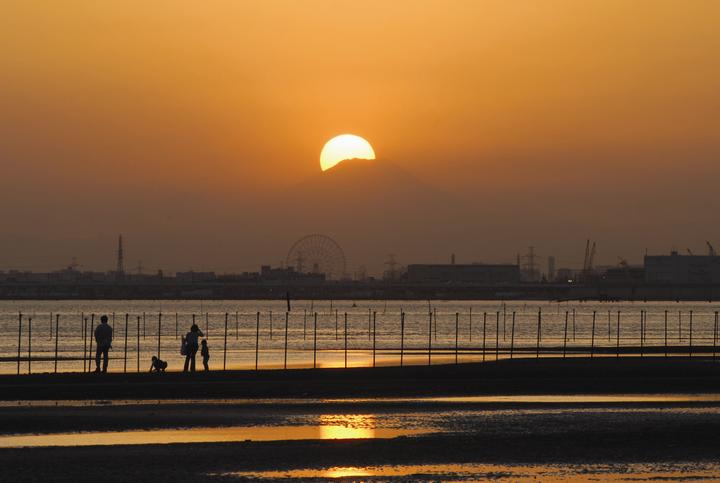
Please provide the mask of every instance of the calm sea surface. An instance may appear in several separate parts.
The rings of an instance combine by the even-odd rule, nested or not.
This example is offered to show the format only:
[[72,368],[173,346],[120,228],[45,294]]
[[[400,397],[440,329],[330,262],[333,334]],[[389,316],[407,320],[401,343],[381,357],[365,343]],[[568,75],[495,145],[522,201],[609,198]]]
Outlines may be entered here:
[[[457,346],[459,363],[509,357],[512,347],[513,357],[535,357],[538,345],[538,322],[540,318],[540,355],[587,355],[591,350],[598,356],[615,355],[618,346],[635,354],[663,354],[666,344],[677,353],[711,353],[717,338],[716,312],[720,307],[718,303],[579,303],[472,301],[294,301],[288,314],[285,301],[102,301],[0,301],[0,327],[5,337],[0,339],[0,373],[18,372],[18,345],[20,349],[20,373],[55,371],[55,348],[57,342],[58,372],[83,371],[85,353],[90,354],[92,326],[98,324],[101,315],[107,314],[114,329],[110,371],[148,371],[152,355],[158,354],[169,363],[169,370],[182,370],[184,357],[180,355],[180,336],[188,331],[193,319],[205,334],[211,352],[210,369],[222,369],[224,356],[227,369],[254,368],[256,360],[260,368],[290,367],[312,367],[315,347],[317,367],[336,367],[345,365],[345,319],[347,314],[347,366],[369,366],[373,364],[373,345],[376,365],[394,365],[399,363],[401,348],[405,364],[427,364],[428,347],[432,347],[432,363],[454,362]],[[285,348],[286,312],[287,316],[287,360]]]

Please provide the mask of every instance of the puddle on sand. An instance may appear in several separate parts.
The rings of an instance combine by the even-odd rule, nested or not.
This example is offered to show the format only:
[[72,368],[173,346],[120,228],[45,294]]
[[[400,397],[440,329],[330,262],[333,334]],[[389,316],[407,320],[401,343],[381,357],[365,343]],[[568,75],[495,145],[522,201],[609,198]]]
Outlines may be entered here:
[[425,430],[408,430],[338,425],[276,426],[201,428],[185,428],[139,431],[91,432],[0,436],[0,448],[65,446],[128,445],[138,445],[184,443],[204,443],[258,441],[305,440],[318,439],[356,439],[393,438],[401,436],[408,436],[429,432]]
[[378,481],[398,479],[405,481],[409,478],[424,480],[463,481],[507,480],[518,481],[641,481],[661,480],[666,481],[715,481],[720,470],[717,464],[676,463],[655,465],[649,464],[575,465],[541,465],[533,466],[511,465],[475,464],[405,465],[391,466],[340,467],[278,471],[244,472],[223,473],[222,476],[262,480],[305,480],[334,479],[354,481],[358,479],[363,480]]

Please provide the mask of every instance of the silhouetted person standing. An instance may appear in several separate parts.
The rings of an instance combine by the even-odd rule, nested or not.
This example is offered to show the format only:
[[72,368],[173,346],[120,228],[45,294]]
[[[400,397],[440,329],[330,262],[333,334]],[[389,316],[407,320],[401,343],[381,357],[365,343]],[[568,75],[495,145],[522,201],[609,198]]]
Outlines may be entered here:
[[203,339],[201,344],[202,346],[201,350],[201,354],[203,362],[204,370],[209,372],[209,368],[208,363],[210,357],[209,350],[207,343],[207,340]]
[[96,352],[96,368],[95,372],[97,373],[101,372],[100,365],[101,354],[103,358],[103,365],[102,372],[106,374],[108,365],[108,353],[111,347],[113,335],[113,331],[112,327],[108,325],[108,317],[104,314],[101,318],[101,323],[95,328],[94,335],[97,349]]
[[195,372],[195,359],[199,346],[199,337],[204,336],[197,325],[193,324],[186,336],[186,357],[183,372],[187,372],[190,365],[190,371]]

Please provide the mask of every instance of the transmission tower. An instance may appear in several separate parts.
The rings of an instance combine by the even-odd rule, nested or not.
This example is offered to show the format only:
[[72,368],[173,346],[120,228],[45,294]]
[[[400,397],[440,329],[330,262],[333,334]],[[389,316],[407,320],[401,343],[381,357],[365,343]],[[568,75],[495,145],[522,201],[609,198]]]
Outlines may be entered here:
[[118,277],[122,277],[125,271],[124,268],[124,259],[123,242],[123,238],[120,234],[118,240],[117,259],[116,274]]
[[536,263],[536,259],[537,257],[534,250],[534,246],[530,246],[528,249],[528,253],[522,257],[525,261],[523,267],[523,271],[525,276],[528,281],[539,281],[539,274]]

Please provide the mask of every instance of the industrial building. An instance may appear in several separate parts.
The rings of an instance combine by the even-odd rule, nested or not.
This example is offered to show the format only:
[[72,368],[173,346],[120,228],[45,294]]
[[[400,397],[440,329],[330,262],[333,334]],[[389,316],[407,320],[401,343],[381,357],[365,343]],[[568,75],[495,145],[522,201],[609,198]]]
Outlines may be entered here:
[[417,283],[444,283],[471,284],[516,284],[520,282],[520,270],[517,265],[509,264],[409,264],[407,268],[406,277],[408,282]]
[[650,256],[645,256],[644,260],[645,268],[645,282],[652,283],[695,284],[715,284],[720,283],[720,257],[716,256],[713,251],[710,255],[681,255],[676,251],[672,251],[670,255]]

